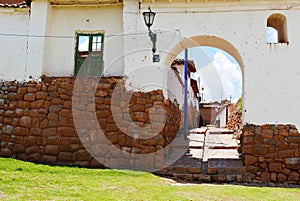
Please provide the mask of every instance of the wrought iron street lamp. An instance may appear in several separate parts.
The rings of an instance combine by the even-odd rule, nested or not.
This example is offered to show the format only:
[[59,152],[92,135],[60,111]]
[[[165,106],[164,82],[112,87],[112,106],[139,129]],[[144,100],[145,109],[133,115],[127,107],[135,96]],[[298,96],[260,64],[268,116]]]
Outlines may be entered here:
[[145,12],[143,12],[143,15],[145,23],[149,30],[150,30],[150,28],[153,24],[153,23],[156,13],[151,11],[150,5],[148,8],[149,11]]
[[153,57],[153,62],[159,62],[160,60],[160,58],[158,54],[156,54],[156,48],[157,34],[152,32],[150,28],[153,24],[156,13],[151,10],[150,5],[147,12],[143,12],[143,16],[144,20],[145,23],[148,28],[150,40],[151,40],[153,45],[152,49]]

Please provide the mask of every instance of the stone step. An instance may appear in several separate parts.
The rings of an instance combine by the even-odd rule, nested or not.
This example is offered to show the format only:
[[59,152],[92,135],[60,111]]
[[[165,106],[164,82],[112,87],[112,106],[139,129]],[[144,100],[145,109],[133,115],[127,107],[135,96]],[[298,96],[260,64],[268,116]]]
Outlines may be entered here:
[[245,170],[245,168],[243,165],[243,161],[240,159],[209,159],[207,165],[207,174],[213,175],[216,174],[221,175],[219,174],[230,175],[240,175],[244,174]]

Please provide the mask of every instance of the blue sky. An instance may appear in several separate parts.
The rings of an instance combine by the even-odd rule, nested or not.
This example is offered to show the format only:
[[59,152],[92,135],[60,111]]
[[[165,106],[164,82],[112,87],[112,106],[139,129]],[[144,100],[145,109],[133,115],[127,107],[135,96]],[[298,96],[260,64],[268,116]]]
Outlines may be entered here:
[[[242,89],[242,77],[241,70],[239,65],[232,56],[222,50],[215,48],[203,46],[204,47],[197,47],[188,49],[188,56],[189,60],[193,60],[195,64],[197,71],[192,77],[197,80],[200,78],[200,92],[203,93],[203,98],[204,102],[219,101],[225,99],[235,102],[241,97]],[[178,58],[184,58],[184,52],[178,55]]]
[[[218,101],[225,99],[235,102],[241,97],[242,91],[242,75],[241,70],[239,65],[234,58],[223,50],[211,47],[202,46],[188,49],[188,59],[193,60],[196,66],[197,71],[198,72],[191,77],[197,80],[199,76],[200,78],[200,91],[203,95],[203,99],[205,102]],[[278,43],[278,31],[271,27],[266,27],[266,43]],[[178,55],[178,58],[184,58],[184,51]],[[205,90],[201,90],[202,88]]]

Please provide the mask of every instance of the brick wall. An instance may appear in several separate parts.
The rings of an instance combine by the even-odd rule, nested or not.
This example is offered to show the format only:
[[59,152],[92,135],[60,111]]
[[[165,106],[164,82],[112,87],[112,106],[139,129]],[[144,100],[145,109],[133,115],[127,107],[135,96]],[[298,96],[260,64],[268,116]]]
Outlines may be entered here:
[[291,125],[245,125],[243,128],[243,133],[241,137],[241,144],[240,151],[246,167],[246,180],[249,182],[253,181],[262,182],[267,182],[291,184],[300,184],[299,173],[300,175],[300,136],[298,131],[295,126]]
[[[74,115],[72,109],[72,101],[75,106],[77,111],[96,111],[97,120],[107,139],[118,148],[130,153],[150,153],[162,148],[169,144],[177,134],[180,125],[181,113],[177,106],[168,100],[165,100],[161,90],[158,90],[147,93],[136,92],[134,93],[123,90],[123,93],[130,95],[129,110],[129,119],[134,121],[135,124],[142,128],[162,121],[159,115],[153,115],[150,122],[151,110],[152,106],[159,106],[159,109],[164,109],[166,114],[165,120],[166,122],[159,134],[154,137],[141,140],[128,136],[118,127],[112,114],[111,103],[113,91],[116,85],[120,84],[124,86],[124,80],[119,77],[110,77],[101,79],[97,86],[96,93],[91,92],[90,85],[83,85],[76,88],[72,97],[75,78],[45,78],[40,82],[31,81],[27,82],[0,82],[0,156],[17,158],[22,160],[43,163],[50,163],[68,165],[79,165],[89,167],[98,167],[102,165],[94,159],[83,145],[80,139],[74,124],[74,118],[81,119],[81,115]],[[91,104],[75,96],[95,96],[95,105]],[[85,121],[82,126],[89,129],[91,121]],[[128,118],[128,114],[121,110],[121,118]],[[120,106],[126,104],[126,100],[123,101],[120,96]],[[111,156],[107,153],[107,159],[112,160]],[[113,163],[119,163],[114,158]],[[89,133],[89,138],[93,134]],[[122,108],[126,110],[127,106]]]

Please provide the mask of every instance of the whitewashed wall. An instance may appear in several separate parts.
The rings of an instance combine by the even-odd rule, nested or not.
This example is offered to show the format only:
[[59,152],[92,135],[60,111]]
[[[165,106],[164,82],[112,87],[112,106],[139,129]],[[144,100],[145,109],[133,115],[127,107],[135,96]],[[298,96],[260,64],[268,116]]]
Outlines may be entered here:
[[80,6],[51,6],[47,20],[47,35],[52,36],[46,39],[45,53],[44,57],[43,74],[50,76],[73,76],[75,63],[74,64],[75,46],[75,34],[76,30],[105,30],[104,45],[104,67],[105,75],[123,75],[124,68],[123,53],[123,34],[122,6],[86,6],[88,7]]
[[[26,73],[27,45],[27,39],[29,19],[29,11],[30,10],[26,9],[0,8],[0,44],[0,80],[24,80],[26,77]],[[5,35],[6,34],[13,34],[11,35]]]
[[[196,4],[186,3],[177,5],[166,1],[159,3],[144,3],[140,10],[135,0],[125,0],[124,31],[132,32],[147,33],[147,29],[143,21],[141,13],[147,10],[148,4],[157,14],[152,30],[158,32],[158,51],[162,58],[159,65],[169,66],[173,58],[185,48],[201,45],[205,45],[220,48],[230,53],[240,63],[243,74],[243,79],[244,123],[253,123],[258,124],[273,123],[296,124],[300,130],[300,108],[298,102],[300,98],[300,93],[298,87],[300,83],[300,70],[299,66],[300,60],[300,36],[299,31],[300,10],[296,7],[289,10],[284,10],[291,1],[270,1],[270,3],[245,3],[241,2],[233,3],[212,3]],[[135,71],[142,80],[144,75],[137,70],[141,66],[151,64],[151,44],[147,34],[136,36],[128,36],[124,42],[125,66],[125,73]],[[288,34],[289,44],[277,44],[269,45],[265,43],[265,33],[267,18],[274,13],[281,13],[287,17]],[[180,40],[193,37],[194,41],[179,44]],[[167,76],[161,71],[155,74],[162,78]],[[165,87],[165,80],[161,78],[162,83]],[[138,52],[131,51],[132,49],[139,50]],[[161,35],[158,31],[164,31]],[[169,53],[173,51],[173,55]]]

